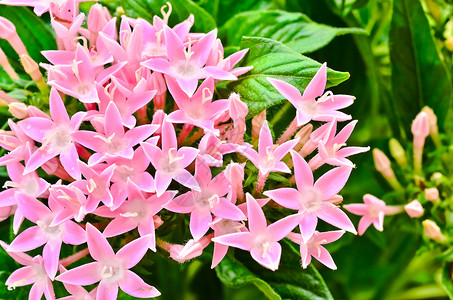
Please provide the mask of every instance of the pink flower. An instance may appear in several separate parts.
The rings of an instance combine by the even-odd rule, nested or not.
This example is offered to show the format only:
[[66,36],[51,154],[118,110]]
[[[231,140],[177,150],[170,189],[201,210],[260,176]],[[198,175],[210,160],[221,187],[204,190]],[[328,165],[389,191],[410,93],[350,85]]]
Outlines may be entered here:
[[387,206],[384,201],[381,200],[370,194],[363,195],[364,204],[352,204],[344,205],[345,209],[354,214],[362,216],[359,222],[358,229],[359,236],[363,234],[372,223],[376,229],[380,231],[383,231],[384,216],[387,215],[396,213],[401,211],[403,209],[401,207]]
[[414,200],[404,206],[404,208],[407,214],[412,218],[417,218],[422,216],[424,212],[424,209],[420,202],[418,200]]
[[141,64],[153,70],[167,75],[175,79],[182,90],[191,98],[197,87],[198,80],[206,78],[211,75],[214,79],[223,80],[236,80],[237,77],[226,71],[214,66],[205,66],[217,34],[217,28],[200,38],[194,46],[190,40],[186,49],[182,41],[172,29],[165,27],[164,30],[165,35],[168,60],[161,58],[153,58]]
[[346,95],[334,95],[330,92],[327,92],[323,95],[327,79],[327,65],[324,63],[313,78],[304,91],[303,95],[300,94],[299,90],[290,84],[283,81],[271,78],[266,79],[288,100],[292,103],[297,110],[297,125],[302,126],[311,120],[320,121],[329,121],[335,118],[340,121],[348,120],[352,117],[336,110],[350,106],[353,103],[354,97]]
[[290,233],[288,236],[289,239],[298,244],[300,244],[300,250],[302,263],[302,267],[305,269],[310,264],[312,256],[320,262],[331,269],[336,270],[337,268],[330,254],[322,245],[330,243],[335,241],[339,239],[345,232],[344,230],[339,230],[337,231],[321,232],[315,231],[310,239],[305,243],[301,235],[296,233]]
[[55,299],[54,289],[52,283],[45,270],[43,258],[39,255],[33,258],[24,253],[18,252],[11,252],[8,245],[0,240],[0,244],[7,253],[17,262],[25,266],[16,270],[10,275],[5,283],[8,287],[8,290],[12,290],[19,286],[33,285],[30,290],[29,299],[34,300],[41,299],[43,294],[47,300],[51,300]]
[[190,230],[196,242],[209,230],[209,225],[212,221],[212,214],[218,217],[234,220],[246,220],[245,214],[231,202],[223,197],[229,192],[229,184],[223,172],[212,179],[210,168],[203,163],[197,160],[195,174],[195,178],[201,191],[193,190],[178,197],[166,204],[165,208],[171,211],[182,213],[191,213],[190,224]]
[[246,195],[247,200],[248,222],[249,231],[229,234],[219,236],[212,239],[214,242],[238,248],[243,250],[250,251],[252,258],[265,267],[274,271],[278,269],[282,250],[281,246],[278,242],[291,232],[297,225],[302,217],[298,214],[288,216],[268,226],[264,213],[255,199],[249,194]]
[[70,176],[76,179],[80,179],[80,172],[77,163],[79,157],[71,134],[77,131],[86,113],[84,112],[78,112],[70,119],[63,102],[57,91],[52,89],[49,101],[51,120],[41,117],[31,117],[21,121],[18,124],[25,134],[42,144],[40,148],[34,152],[27,162],[24,173],[28,173],[35,170],[42,165],[54,157],[58,155],[63,166]]
[[[214,236],[217,237],[228,234],[236,233],[241,232],[246,232],[247,230],[245,227],[244,221],[237,221],[226,219],[216,217],[210,225],[214,232]],[[212,261],[211,268],[213,268],[220,263],[227,253],[229,246],[224,244],[215,242],[214,245],[213,259]]]
[[[65,288],[71,295],[63,298],[58,299],[61,300],[76,300],[80,299],[87,300],[95,300],[97,289],[98,288],[95,288],[89,292],[79,285],[74,285],[66,283],[63,283],[63,284]],[[64,267],[60,264],[59,270],[61,274],[67,271]]]
[[185,245],[181,245],[175,244],[170,246],[169,249],[170,257],[179,263],[183,263],[188,260],[192,259],[201,255],[204,249],[210,244],[212,235],[208,236],[205,236],[200,239],[196,241],[192,239],[188,241]]
[[162,147],[161,149],[154,145],[147,142],[141,144],[147,156],[156,170],[155,179],[155,189],[158,196],[161,196],[167,189],[173,179],[187,187],[199,191],[200,189],[194,177],[185,169],[189,164],[193,162],[198,153],[197,149],[190,147],[183,147],[177,149],[176,133],[172,124],[165,120],[162,126]]
[[322,176],[314,183],[313,174],[310,168],[304,159],[296,151],[291,151],[292,158],[294,163],[294,170],[297,188],[282,188],[264,192],[264,194],[272,199],[279,204],[287,208],[299,210],[303,217],[300,223],[300,230],[305,242],[309,239],[315,231],[317,224],[319,218],[330,224],[355,234],[355,228],[345,213],[333,203],[331,199],[342,189],[349,177],[351,170],[349,167],[341,167],[335,168],[329,171]]
[[56,280],[75,285],[90,285],[99,282],[96,295],[96,299],[116,299],[118,292],[118,287],[131,296],[143,298],[154,297],[161,295],[155,288],[147,284],[136,274],[128,269],[136,265],[143,257],[148,250],[150,240],[148,236],[139,238],[125,245],[115,254],[105,237],[92,225],[87,222],[87,241],[90,254],[96,261],[75,268],[63,273],[56,277]]

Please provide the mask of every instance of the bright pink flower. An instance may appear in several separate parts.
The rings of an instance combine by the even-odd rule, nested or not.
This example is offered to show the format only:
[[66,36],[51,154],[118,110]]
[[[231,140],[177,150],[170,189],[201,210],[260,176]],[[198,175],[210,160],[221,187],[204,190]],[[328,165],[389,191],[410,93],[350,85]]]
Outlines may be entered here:
[[42,203],[29,195],[23,194],[18,201],[19,208],[25,217],[37,225],[28,228],[17,236],[8,248],[8,251],[15,252],[20,252],[32,250],[45,244],[43,251],[44,265],[48,276],[53,279],[57,271],[60,252],[62,242],[69,244],[76,245],[83,244],[86,240],[85,231],[78,225],[72,221],[66,221],[58,225],[52,226],[53,221],[56,213],[52,211]]
[[7,253],[17,262],[25,266],[16,270],[10,275],[5,283],[8,287],[8,291],[14,289],[17,287],[33,284],[30,291],[29,298],[31,300],[37,300],[42,299],[43,293],[46,299],[47,300],[51,300],[55,299],[54,289],[51,281],[45,270],[43,258],[39,255],[33,258],[24,253],[18,252],[11,252],[8,245],[0,240],[0,244]]
[[[217,237],[228,234],[236,233],[241,232],[246,232],[247,230],[245,226],[244,221],[237,221],[226,219],[216,217],[210,225],[214,232],[214,236]],[[220,263],[227,253],[229,246],[224,244],[215,242],[214,245],[213,259],[212,261],[211,268],[213,268]]]
[[337,231],[321,232],[315,231],[310,239],[305,243],[301,234],[294,233],[290,233],[288,236],[289,239],[298,244],[300,244],[300,250],[302,263],[302,267],[305,269],[310,264],[312,256],[313,257],[326,266],[331,269],[336,270],[337,268],[330,254],[322,245],[326,244],[331,243],[339,239],[345,232],[344,230],[339,230]]
[[190,222],[190,231],[196,242],[209,230],[209,225],[212,221],[212,214],[218,217],[234,220],[246,220],[245,214],[231,202],[223,197],[229,192],[229,184],[223,172],[212,179],[211,169],[201,161],[197,160],[196,163],[195,178],[201,191],[193,190],[175,198],[164,206],[168,210],[180,213],[191,213]]
[[328,91],[323,95],[326,86],[327,76],[327,65],[324,63],[313,78],[304,91],[303,95],[301,95],[298,89],[286,82],[271,78],[266,79],[288,100],[292,103],[297,110],[297,125],[301,126],[307,123],[311,120],[320,121],[329,121],[335,118],[340,121],[351,120],[351,116],[338,111],[340,109],[350,106],[354,100],[354,96],[342,95],[334,95]]
[[213,102],[214,90],[214,82],[211,76],[200,85],[200,86],[192,97],[189,97],[179,86],[175,80],[171,78],[167,78],[167,82],[169,90],[179,108],[168,116],[167,121],[174,123],[192,124],[205,130],[205,132],[211,132],[216,136],[220,135],[218,129],[214,129],[214,120],[225,111],[228,109],[229,100],[217,100]]
[[291,171],[285,163],[281,161],[286,154],[297,144],[298,140],[291,140],[280,145],[274,149],[274,143],[273,145],[272,135],[268,125],[267,121],[266,121],[260,131],[259,139],[258,152],[250,148],[245,148],[241,153],[249,159],[259,170],[260,174],[267,175],[271,172],[279,172],[290,173]]
[[20,127],[9,118],[8,124],[11,129],[11,132],[5,131],[0,134],[0,147],[1,147],[11,152],[0,157],[0,165],[6,165],[15,162],[19,162],[25,160],[26,152],[26,147],[27,143],[30,145],[34,144],[32,139],[26,135]]
[[346,214],[338,207],[331,202],[331,199],[342,189],[349,177],[351,170],[349,167],[341,167],[335,168],[329,171],[322,176],[314,183],[313,173],[304,159],[297,153],[297,152],[293,151],[291,153],[294,164],[294,170],[297,188],[282,188],[264,192],[264,194],[272,199],[279,204],[287,208],[298,210],[303,216],[300,223],[300,230],[305,242],[309,239],[315,231],[317,224],[319,218],[330,224],[355,234],[356,230]]
[[[89,292],[79,285],[75,285],[66,283],[63,283],[63,284],[65,288],[71,295],[63,298],[59,298],[59,300],[77,300],[81,299],[86,300],[95,300],[96,296],[97,288],[95,288],[91,291]],[[67,271],[62,265],[60,265],[59,270],[61,274]]]
[[313,170],[318,168],[324,163],[335,166],[347,166],[352,168],[356,166],[348,159],[345,157],[369,151],[370,147],[344,147],[348,138],[349,138],[357,122],[358,121],[352,121],[347,125],[335,136],[337,120],[333,119],[332,130],[330,130],[330,134],[326,140],[320,140],[318,144],[318,149],[319,153],[312,158],[309,163],[310,166]]
[[191,98],[197,87],[198,80],[213,76],[214,79],[221,80],[236,80],[237,77],[215,66],[205,66],[217,34],[217,28],[200,38],[193,46],[190,40],[186,49],[183,42],[171,28],[165,26],[164,31],[165,35],[168,60],[161,58],[153,58],[141,64],[155,71],[168,75],[175,79],[182,90]]
[[193,162],[199,151],[197,149],[190,147],[182,147],[177,150],[177,145],[176,134],[172,123],[165,120],[162,126],[162,147],[161,149],[154,145],[147,142],[141,143],[145,153],[156,170],[155,179],[155,189],[158,196],[162,195],[168,187],[173,179],[175,180],[184,186],[196,190],[200,190],[199,186],[194,178],[185,168]]
[[155,125],[144,125],[133,128],[125,132],[120,113],[114,102],[110,102],[105,112],[104,127],[104,134],[91,131],[79,131],[72,134],[73,138],[80,144],[97,152],[90,157],[88,163],[90,165],[94,165],[110,157],[114,157],[118,156],[126,158],[132,158],[134,153],[133,147],[147,138],[152,135],[157,128]]
[[77,163],[79,157],[72,137],[72,134],[78,130],[86,113],[84,112],[78,112],[70,119],[63,102],[60,96],[56,90],[52,89],[49,101],[51,120],[41,117],[31,117],[21,121],[18,124],[24,133],[36,141],[42,144],[40,148],[34,152],[27,162],[24,173],[28,173],[35,170],[54,157],[59,155],[61,163],[70,176],[78,180],[81,176]]
[[359,222],[358,229],[359,235],[363,235],[367,228],[372,224],[373,224],[376,229],[383,232],[384,215],[393,214],[399,211],[402,211],[400,207],[387,206],[385,202],[370,194],[363,195],[364,204],[356,204],[358,203],[344,205],[345,209],[354,214],[362,216]]
[[54,30],[61,44],[59,44],[59,49],[63,49],[71,51],[74,51],[75,47],[77,44],[75,39],[78,33],[85,18],[85,14],[80,13],[71,24],[69,28],[63,23],[54,18],[51,19],[51,23]]
[[66,186],[57,183],[51,186],[49,190],[49,207],[57,213],[53,220],[51,225],[54,226],[62,223],[73,218],[77,222],[81,222],[84,218],[87,212],[86,211],[85,206],[87,199],[83,192],[75,186],[71,185]]
[[199,151],[200,151],[197,159],[203,160],[207,165],[215,167],[223,167],[223,155],[237,151],[237,147],[219,139],[219,138],[212,134],[207,133],[203,136],[200,141],[198,147]]
[[134,229],[138,227],[138,229],[140,236],[149,236],[151,240],[149,245],[152,250],[156,252],[155,243],[155,229],[153,217],[162,209],[163,205],[170,201],[177,193],[176,191],[168,191],[159,197],[155,195],[145,198],[142,191],[133,183],[129,179],[127,186],[128,200],[123,203],[119,208],[113,211],[106,207],[101,207],[94,213],[106,217],[116,217],[108,224],[103,233],[107,237],[111,237],[116,236]]
[[90,254],[96,261],[72,269],[59,275],[55,280],[75,285],[90,285],[99,282],[96,295],[96,299],[116,299],[118,292],[118,287],[129,295],[142,298],[155,297],[161,294],[153,287],[147,284],[136,274],[129,270],[141,260],[148,250],[150,240],[148,236],[139,238],[125,245],[115,254],[105,237],[92,225],[87,222],[87,241]]
[[288,216],[268,226],[264,213],[255,199],[249,194],[246,195],[247,200],[248,222],[249,232],[240,232],[219,236],[212,239],[214,242],[242,249],[243,250],[250,251],[252,258],[265,267],[274,271],[278,269],[281,255],[281,246],[278,242],[291,232],[297,225],[300,221],[301,215],[297,214]]

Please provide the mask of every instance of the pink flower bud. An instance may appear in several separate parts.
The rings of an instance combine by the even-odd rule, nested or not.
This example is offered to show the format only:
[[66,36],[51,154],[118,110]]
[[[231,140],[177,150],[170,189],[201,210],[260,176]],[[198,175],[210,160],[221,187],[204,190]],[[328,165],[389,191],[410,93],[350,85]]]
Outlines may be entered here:
[[440,202],[439,197],[439,192],[437,188],[433,187],[434,188],[429,188],[425,189],[425,196],[427,200],[432,202],[434,203],[438,203]]
[[389,146],[390,152],[392,156],[400,166],[404,167],[407,165],[407,161],[406,156],[404,149],[399,142],[395,138],[391,138],[389,142]]
[[3,17],[0,17],[0,38],[8,40],[15,35],[16,35],[16,29],[13,23],[7,19]]
[[313,129],[313,125],[310,123],[302,127],[296,134],[294,138],[296,139],[299,138],[299,141],[298,144],[293,148],[297,150],[301,148],[309,139]]
[[211,241],[211,235],[207,236],[203,236],[200,240],[196,242],[196,241],[192,239],[187,242],[186,245],[182,245],[174,244],[169,247],[169,253],[171,258],[180,263],[183,263],[188,260],[192,259],[201,255],[204,249],[208,246]]
[[445,238],[441,232],[441,231],[437,224],[434,222],[430,220],[425,220],[421,223],[423,224],[424,234],[426,237],[432,239],[436,241],[440,241],[444,239]]
[[260,132],[262,127],[263,127],[264,123],[266,120],[266,109],[259,114],[252,118],[252,144],[254,144],[258,142]]
[[164,222],[163,221],[160,217],[159,215],[154,215],[153,218],[154,225],[155,229],[159,228]]
[[87,23],[88,28],[90,32],[97,33],[102,30],[107,23],[111,20],[111,16],[107,8],[99,4],[94,4],[90,9],[88,16]]
[[374,148],[372,154],[373,152],[373,157],[376,169],[386,178],[390,178],[394,177],[394,173],[391,167],[391,165],[390,161],[386,155],[380,150],[376,148]]
[[160,135],[162,131],[162,125],[164,121],[166,115],[164,111],[162,110],[157,110],[154,114],[152,119],[152,123],[150,124],[155,124],[160,126],[156,131],[154,134],[155,135]]
[[422,111],[416,117],[413,122],[411,127],[411,131],[414,137],[414,147],[415,149],[419,149],[423,148],[426,137],[429,135],[429,124],[428,115],[426,112]]
[[421,110],[426,113],[428,117],[429,128],[429,132],[431,135],[435,135],[438,134],[437,117],[432,109],[426,106]]
[[[240,163],[231,162],[225,169],[225,175],[227,179],[230,183],[232,187],[232,189],[237,195],[240,199],[244,199],[243,188],[242,183],[244,179],[244,171],[245,163],[239,164]],[[234,198],[233,201],[236,201],[236,198]]]
[[39,65],[27,54],[21,54],[20,57],[21,62],[25,70],[35,82],[42,80],[42,75],[39,69]]
[[15,117],[19,119],[24,119],[29,117],[28,108],[24,103],[20,102],[9,103],[9,112]]
[[417,218],[422,216],[424,212],[424,210],[421,204],[418,200],[414,200],[404,206],[404,208],[408,215],[412,218]]

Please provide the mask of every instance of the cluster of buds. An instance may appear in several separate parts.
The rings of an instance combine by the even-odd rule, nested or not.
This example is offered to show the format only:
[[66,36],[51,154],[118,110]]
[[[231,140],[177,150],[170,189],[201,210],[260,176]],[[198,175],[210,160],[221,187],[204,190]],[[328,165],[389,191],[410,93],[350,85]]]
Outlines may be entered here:
[[[338,206],[342,199],[339,194],[355,165],[346,157],[369,150],[368,147],[344,147],[356,124],[353,120],[336,133],[338,124],[352,117],[338,110],[353,104],[354,97],[326,92],[327,68],[324,63],[302,94],[297,88],[281,80],[267,78],[274,88],[294,105],[298,113],[287,129],[275,143],[264,111],[252,119],[251,138],[247,135],[247,105],[234,93],[227,99],[216,99],[215,86],[218,81],[233,80],[251,70],[252,66],[233,68],[248,52],[243,50],[224,58],[222,45],[215,29],[207,34],[189,32],[195,20],[193,16],[171,28],[167,22],[172,8],[162,9],[163,18],[155,16],[152,24],[145,20],[122,17],[118,34],[116,18],[112,18],[107,9],[98,4],[93,5],[88,15],[87,28],[82,27],[86,15],[78,12],[78,1],[32,1],[36,13],[41,14],[49,10],[59,50],[41,52],[49,62],[40,64],[48,73],[49,111],[22,103],[10,103],[10,111],[19,121],[8,120],[11,131],[0,132],[0,146],[10,152],[0,158],[0,165],[6,165],[10,179],[0,194],[1,219],[12,218],[15,237],[11,244],[1,243],[6,252],[24,267],[14,272],[5,283],[11,288],[32,284],[31,297],[54,299],[53,281],[61,281],[72,296],[87,299],[116,299],[118,288],[135,297],[154,297],[161,294],[129,269],[141,261],[148,250],[163,249],[173,259],[181,263],[202,254],[208,245],[214,245],[212,267],[220,263],[230,247],[246,250],[261,265],[272,270],[278,269],[282,250],[279,241],[286,237],[300,245],[303,268],[307,267],[313,257],[332,269],[336,268],[331,256],[321,245],[338,240],[346,230],[355,234],[356,230],[346,214]],[[183,244],[171,244],[156,228],[175,228],[170,216],[189,216],[190,239]],[[22,62],[33,80],[40,82],[39,69],[27,56]],[[318,218],[340,229],[329,232],[317,232]],[[3,38],[20,46],[13,24],[3,22],[11,29]],[[62,259],[60,249],[73,244],[82,250]],[[265,213],[273,210],[294,212],[280,219],[267,218]],[[74,268],[65,268],[89,254],[94,261]],[[334,166],[315,181],[313,172],[324,165]],[[75,111],[64,105],[72,98],[85,111]],[[42,255],[31,257],[24,253],[42,247]],[[274,171],[286,176],[285,182],[271,179]],[[115,253],[111,245],[113,240],[120,241],[124,246]],[[80,286],[100,283],[90,293]],[[22,223],[25,218],[36,225],[24,229]],[[247,185],[243,182],[245,175],[258,180]],[[310,121],[324,122],[316,131]],[[2,2],[17,5],[28,3],[10,0]],[[46,172],[48,180],[39,177]],[[13,79],[16,73],[8,72]]]
[[[430,136],[434,147],[439,149],[443,147],[440,139],[437,123],[437,118],[432,109],[425,107],[414,119],[411,128],[413,138],[412,147],[408,146],[407,150],[412,148],[412,159],[410,158],[411,150],[407,151],[395,138],[390,139],[389,144],[390,153],[399,169],[400,176],[404,178],[404,188],[394,171],[390,159],[379,149],[373,149],[373,156],[376,169],[394,190],[403,195],[408,203],[397,205],[388,205],[383,201],[371,195],[364,195],[364,204],[354,204],[344,205],[345,209],[362,217],[359,224],[359,234],[363,234],[372,222],[376,230],[383,231],[384,215],[391,215],[405,212],[411,218],[420,218],[425,215],[422,225],[424,236],[428,239],[445,244],[446,238],[442,233],[440,228],[433,219],[442,223],[444,218],[438,208],[442,208],[442,198],[446,199],[448,195],[442,195],[439,191],[443,184],[442,164],[435,171],[430,161],[431,168],[423,168],[423,155],[426,139]],[[442,160],[448,160],[448,155],[445,151],[442,155]],[[425,210],[432,213],[429,217]],[[435,211],[440,213],[433,215]]]

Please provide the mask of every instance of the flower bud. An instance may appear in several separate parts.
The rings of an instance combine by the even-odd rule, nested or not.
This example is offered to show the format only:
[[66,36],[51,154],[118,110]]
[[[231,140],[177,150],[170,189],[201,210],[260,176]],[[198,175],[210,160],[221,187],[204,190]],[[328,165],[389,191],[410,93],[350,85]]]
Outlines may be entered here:
[[418,200],[414,200],[404,206],[404,208],[407,214],[412,218],[417,218],[422,216],[424,212],[424,210],[421,204]]
[[252,123],[252,144],[255,145],[256,145],[259,139],[259,135],[262,127],[263,127],[264,123],[266,120],[266,110],[263,110],[262,112],[254,117],[253,116]]
[[443,176],[443,174],[439,172],[436,172],[432,174],[430,180],[435,182],[436,185],[439,185],[441,183]]
[[90,32],[97,33],[103,29],[106,24],[110,21],[111,17],[111,16],[107,8],[99,4],[94,4],[90,9],[88,16],[87,23],[88,28]]
[[296,150],[300,149],[309,139],[313,129],[313,125],[310,123],[309,123],[305,125],[295,134],[294,140],[295,139],[299,138],[299,142],[297,144],[294,148]]
[[389,146],[390,152],[392,156],[401,167],[405,167],[407,165],[407,161],[405,152],[403,148],[399,142],[395,138],[391,138],[389,142]]
[[211,241],[211,236],[203,236],[200,240],[196,241],[192,239],[187,242],[186,245],[182,245],[174,244],[169,247],[169,253],[171,258],[180,263],[183,263],[188,260],[192,259],[201,255],[204,249],[208,246]]
[[0,17],[0,38],[8,40],[15,35],[16,35],[16,29],[13,23],[7,19],[3,17]]
[[414,147],[415,149],[419,149],[423,148],[426,137],[429,135],[430,130],[428,114],[426,112],[422,111],[416,117],[413,122],[411,127],[411,131],[414,137]]
[[373,156],[373,157],[376,169],[386,178],[389,178],[394,177],[394,173],[391,167],[391,165],[390,161],[386,155],[380,150],[376,148],[372,150]]
[[440,202],[439,197],[439,192],[437,188],[433,187],[434,188],[429,188],[425,189],[425,196],[427,200],[434,203],[438,203]]
[[24,119],[29,117],[28,110],[28,106],[21,102],[13,102],[8,105],[9,109],[9,111],[15,118],[20,119]]
[[426,106],[421,110],[426,113],[428,117],[429,129],[429,134],[433,135],[437,135],[438,134],[437,117],[432,109]]
[[436,241],[440,241],[445,239],[444,235],[442,234],[440,229],[436,223],[428,219],[422,222],[424,233],[424,234],[427,238],[432,239]]
[[39,69],[39,65],[27,54],[21,54],[20,57],[21,62],[27,74],[29,74],[33,81],[37,82],[42,80],[42,75]]

